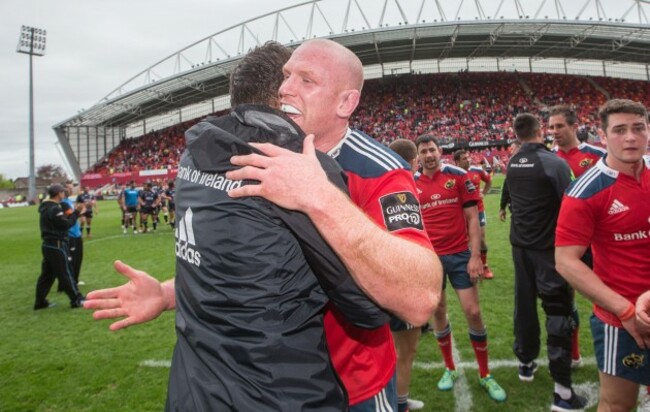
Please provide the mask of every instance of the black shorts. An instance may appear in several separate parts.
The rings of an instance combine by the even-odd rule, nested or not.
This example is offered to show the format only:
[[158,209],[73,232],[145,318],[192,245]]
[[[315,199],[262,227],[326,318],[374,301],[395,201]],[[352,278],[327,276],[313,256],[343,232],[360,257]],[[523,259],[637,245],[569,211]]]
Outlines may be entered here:
[[169,201],[168,206],[168,210],[173,211],[175,210],[175,203],[173,201]]
[[127,213],[134,215],[133,214],[137,213],[137,206],[127,206],[126,214]]
[[154,213],[155,209],[154,207],[148,206],[142,206],[141,209],[141,214],[143,214],[150,215]]
[[84,217],[91,219],[93,218],[93,211],[91,210],[89,211],[84,212],[81,216]]
[[392,315],[389,323],[391,331],[395,332],[399,332],[409,330],[414,328],[414,326],[404,321]]

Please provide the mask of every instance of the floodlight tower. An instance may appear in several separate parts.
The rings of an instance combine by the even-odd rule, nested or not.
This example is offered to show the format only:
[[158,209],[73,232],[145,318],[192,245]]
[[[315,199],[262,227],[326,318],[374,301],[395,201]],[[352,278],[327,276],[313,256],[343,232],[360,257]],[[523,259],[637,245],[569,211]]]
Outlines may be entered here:
[[32,65],[33,56],[44,56],[46,45],[46,30],[22,25],[21,32],[18,43],[17,52],[29,55],[29,157],[29,178],[28,201],[36,201],[37,198],[36,193],[35,170],[34,153],[34,125],[33,102],[33,63]]

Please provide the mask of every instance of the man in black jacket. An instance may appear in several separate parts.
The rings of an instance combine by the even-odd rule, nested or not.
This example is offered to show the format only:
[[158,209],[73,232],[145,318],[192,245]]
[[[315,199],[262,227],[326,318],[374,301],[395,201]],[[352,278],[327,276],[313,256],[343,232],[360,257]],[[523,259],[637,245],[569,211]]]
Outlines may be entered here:
[[[288,211],[260,198],[231,199],[228,190],[250,183],[225,179],[225,172],[233,169],[229,158],[235,154],[247,154],[254,151],[249,142],[271,142],[296,151],[302,150],[303,132],[280,111],[259,105],[237,105],[243,101],[274,103],[272,96],[282,80],[280,68],[288,56],[282,62],[282,46],[271,44],[258,49],[245,58],[232,75],[232,103],[235,108],[229,115],[200,122],[185,133],[187,149],[180,161],[175,199],[177,215],[175,252],[177,257],[176,283],[152,284],[162,294],[158,308],[149,318],[157,316],[163,308],[176,308],[177,343],[173,357],[167,404],[167,410],[253,410],[338,411],[347,409],[348,401],[330,362],[323,330],[323,308],[330,300],[357,326],[372,328],[385,324],[389,317],[360,291],[341,262],[304,214]],[[334,160],[322,154],[319,158],[324,169],[342,191],[346,191],[344,175]],[[104,303],[92,299],[110,298],[102,290],[90,294],[90,307],[108,309]],[[111,327],[115,329],[148,320],[129,317]],[[98,311],[96,318],[128,315],[127,309],[120,307],[124,312],[104,316]],[[116,267],[130,278],[134,272],[118,263]],[[277,77],[277,86],[269,85],[269,73]],[[135,273],[139,280],[151,281],[148,277]]]
[[556,399],[564,399],[563,405],[572,405],[569,410],[585,408],[586,400],[573,392],[570,373],[571,357],[571,335],[574,325],[572,318],[573,301],[571,289],[567,283],[555,270],[554,248],[555,230],[563,193],[571,181],[571,171],[567,163],[553,154],[544,144],[539,121],[534,115],[523,113],[515,118],[514,125],[515,133],[522,144],[521,148],[511,159],[508,166],[507,178],[512,210],[510,237],[515,273],[514,351],[520,362],[519,379],[526,382],[532,381],[538,366],[535,361],[540,349],[540,330],[537,312],[537,296],[542,300],[542,306],[546,315],[547,345],[550,372],[555,383]]
[[68,259],[69,254],[68,241],[68,229],[73,226],[84,209],[83,204],[67,216],[62,209],[60,203],[66,195],[64,186],[54,184],[48,190],[49,198],[40,205],[38,210],[40,214],[40,227],[42,242],[42,270],[37,282],[34,310],[52,307],[53,303],[48,302],[47,297],[54,281],[58,278],[70,300],[72,309],[83,306],[84,298],[77,288],[71,265]]

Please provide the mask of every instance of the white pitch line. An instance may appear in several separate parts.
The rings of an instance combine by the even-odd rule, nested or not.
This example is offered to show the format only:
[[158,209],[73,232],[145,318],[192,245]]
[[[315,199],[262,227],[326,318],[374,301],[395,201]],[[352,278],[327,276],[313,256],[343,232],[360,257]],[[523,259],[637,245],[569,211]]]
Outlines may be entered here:
[[455,408],[455,412],[464,412],[472,410],[473,403],[471,391],[470,389],[463,369],[458,367],[459,365],[463,363],[452,334],[451,344],[452,346],[452,354],[455,360],[456,365],[457,365],[456,369],[458,372],[458,378],[454,386]]
[[[519,366],[519,361],[515,359],[503,360],[491,360],[489,362],[490,369],[505,368],[515,368]],[[412,367],[425,370],[444,369],[445,367],[444,363],[440,362],[425,362],[415,361]],[[478,369],[478,365],[474,362],[460,362],[456,365],[458,370],[467,369]],[[582,365],[591,366],[596,365],[596,361],[594,357],[583,357]],[[540,359],[536,361],[540,366],[548,366],[548,359]]]
[[84,244],[92,244],[120,238],[128,238],[137,237],[141,235],[147,237],[164,235],[165,234],[173,234],[173,232],[163,231],[156,231],[152,233],[138,233],[137,235],[133,235],[130,231],[126,234],[113,235],[99,238],[92,238],[89,240],[84,240]]
[[[456,365],[457,370],[459,370],[459,377],[463,369],[478,369],[476,362],[464,362],[460,361],[460,356],[456,347],[454,345],[453,350],[453,357],[457,360]],[[490,360],[490,369],[505,368],[513,368],[518,367],[519,363],[517,360]],[[445,367],[444,363],[438,362],[422,362],[416,361],[413,365],[414,368],[425,370],[444,369]],[[169,368],[171,364],[171,360],[157,360],[151,359],[140,362],[139,366],[152,367],[165,367]],[[596,365],[595,358],[593,357],[583,358],[582,364],[586,366]],[[544,359],[541,359],[537,361],[540,366],[548,366],[548,361]]]
[[[595,382],[585,382],[573,385],[574,390],[579,394],[586,397],[587,401],[587,405],[585,409],[591,408],[597,405],[599,400],[599,382]],[[646,386],[640,384],[638,399],[640,403],[645,396],[646,392]]]
[[169,360],[147,360],[140,362],[139,366],[157,368],[170,368],[171,366],[171,361]]
[[[463,412],[471,410],[473,403],[466,377],[464,373],[464,369],[478,369],[476,362],[464,362],[460,361],[460,355],[452,339],[454,358],[459,361],[456,365],[459,377],[454,388],[455,399],[457,400],[455,410],[459,412]],[[586,397],[588,401],[587,408],[591,408],[597,404],[599,397],[599,386],[598,382],[586,382],[573,385],[576,392]],[[139,363],[140,367],[163,368],[171,368],[171,360],[161,360],[149,359]],[[514,368],[520,364],[517,360],[492,360],[490,363],[490,369],[503,368],[507,367]],[[413,367],[426,370],[441,369],[445,368],[444,363],[436,362],[414,362]],[[583,359],[582,365],[589,366],[596,365],[595,357],[588,357]],[[638,400],[642,401],[646,393],[646,387],[641,384]],[[544,366],[548,365],[548,360],[541,359],[537,362],[540,366]]]
[[598,403],[599,397],[599,382],[585,382],[583,383],[573,385],[573,389],[579,394],[586,397],[587,401],[587,405],[584,409],[590,408],[594,406]]

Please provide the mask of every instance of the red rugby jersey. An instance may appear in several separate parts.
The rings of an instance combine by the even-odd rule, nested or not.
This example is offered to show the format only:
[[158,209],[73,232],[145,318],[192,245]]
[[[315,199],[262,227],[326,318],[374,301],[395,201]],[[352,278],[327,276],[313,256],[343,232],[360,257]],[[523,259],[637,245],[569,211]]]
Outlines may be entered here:
[[422,174],[416,182],[425,226],[434,249],[438,255],[448,255],[458,253],[468,249],[468,232],[463,209],[465,205],[474,205],[480,200],[480,193],[464,169],[444,163],[439,170],[430,178]]
[[[591,169],[569,187],[562,203],[556,231],[556,246],[591,245],[594,258],[594,272],[610,288],[634,303],[640,294],[650,289],[650,158],[645,158],[645,168],[642,173],[640,182],[629,176],[616,171],[606,166],[606,158],[603,158]],[[621,327],[620,320],[613,314],[595,304],[594,312],[602,321],[614,326]]]
[[564,152],[556,146],[553,150],[559,157],[567,161],[575,177],[579,177],[598,162],[598,160],[606,155],[606,150],[586,143],[582,143],[567,152]]
[[[403,159],[392,151],[361,132],[348,129],[346,137],[328,153],[338,162],[346,173],[348,178],[348,187],[352,201],[359,207],[376,223],[395,235],[408,239],[426,247],[432,248],[423,227],[414,179]],[[374,396],[387,385],[395,372],[396,358],[394,345],[388,324],[373,330],[358,328],[346,321],[333,305],[329,304],[324,319],[325,330],[331,358],[335,368],[348,392],[350,405],[355,405]]]
[[491,176],[482,168],[478,166],[470,166],[467,172],[472,182],[475,186],[479,194],[478,211],[482,213],[485,209],[484,207],[483,196],[481,190],[480,191],[481,181],[482,181],[486,184],[491,182]]

